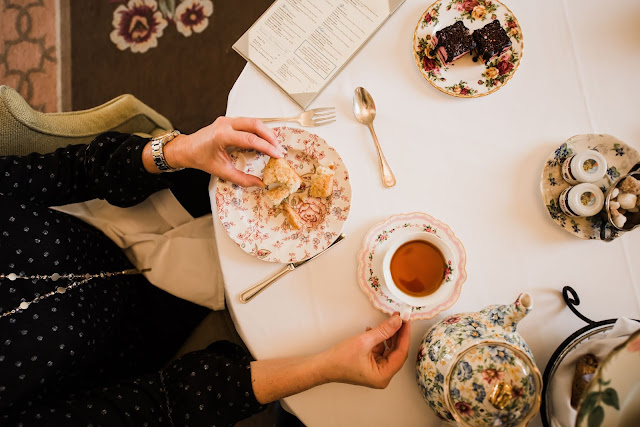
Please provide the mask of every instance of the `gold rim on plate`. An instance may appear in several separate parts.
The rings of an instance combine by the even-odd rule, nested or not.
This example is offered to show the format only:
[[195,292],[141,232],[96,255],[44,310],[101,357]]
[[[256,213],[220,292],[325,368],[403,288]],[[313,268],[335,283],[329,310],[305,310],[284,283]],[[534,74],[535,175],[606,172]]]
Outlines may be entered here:
[[472,95],[463,95],[454,93],[441,88],[423,74],[421,62],[416,51],[416,40],[417,32],[424,17],[435,5],[442,2],[442,0],[436,0],[422,13],[414,31],[412,43],[412,49],[415,62],[419,70],[421,76],[431,85],[439,91],[447,95],[459,98],[479,98],[493,93],[505,86],[512,78],[518,69],[523,57],[524,51],[524,35],[518,20],[510,9],[503,3],[497,0],[492,0],[492,1],[501,5],[513,18],[518,28],[520,29],[521,39],[518,43],[520,44],[520,57],[512,72],[500,86],[496,86],[489,91]]

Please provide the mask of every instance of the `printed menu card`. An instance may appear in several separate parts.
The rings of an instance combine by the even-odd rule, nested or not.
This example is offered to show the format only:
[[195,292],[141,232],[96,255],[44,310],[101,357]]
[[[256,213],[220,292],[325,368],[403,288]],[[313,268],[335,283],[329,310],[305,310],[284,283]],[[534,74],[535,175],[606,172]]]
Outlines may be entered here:
[[255,65],[302,107],[306,108],[317,95],[350,59],[405,0],[277,0],[269,8],[233,46],[238,53]]

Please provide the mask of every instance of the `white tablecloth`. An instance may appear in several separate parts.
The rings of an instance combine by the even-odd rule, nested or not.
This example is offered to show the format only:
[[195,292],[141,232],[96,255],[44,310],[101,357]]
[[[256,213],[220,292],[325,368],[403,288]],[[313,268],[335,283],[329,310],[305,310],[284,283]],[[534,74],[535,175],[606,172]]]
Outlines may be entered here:
[[[226,234],[215,214],[214,220],[228,303],[238,330],[255,357],[260,359],[314,353],[383,320],[385,315],[375,309],[356,283],[356,257],[366,233],[373,225],[393,214],[423,211],[448,224],[466,246],[468,279],[457,304],[434,320],[414,322],[409,359],[387,388],[383,391],[333,383],[287,398],[286,402],[306,426],[413,426],[440,425],[438,420],[424,402],[415,381],[415,357],[421,337],[435,321],[450,313],[478,310],[489,304],[513,302],[521,290],[534,296],[534,310],[517,328],[534,352],[541,373],[555,348],[571,333],[585,325],[565,307],[559,292],[565,284],[573,286],[582,298],[581,311],[596,320],[622,316],[640,318],[640,230],[609,243],[580,240],[558,227],[549,217],[539,194],[540,173],[547,156],[567,138],[580,133],[609,133],[640,150],[640,81],[640,3],[636,0],[601,1],[591,0],[507,1],[523,29],[525,49],[522,64],[509,84],[494,94],[476,99],[457,99],[438,92],[421,77],[411,52],[414,26],[431,1],[408,0],[309,107],[336,106],[338,121],[333,125],[312,129],[337,149],[350,171],[353,192],[352,209],[344,230],[348,239],[321,257],[284,278],[246,306],[238,302],[239,293],[283,267],[263,262],[243,252]],[[298,114],[299,108],[253,66],[247,65],[230,94],[227,114],[233,116],[265,117]],[[366,127],[355,120],[351,111],[353,90],[360,85],[370,90],[378,108],[375,128],[398,183],[393,189],[383,189],[373,142]]]

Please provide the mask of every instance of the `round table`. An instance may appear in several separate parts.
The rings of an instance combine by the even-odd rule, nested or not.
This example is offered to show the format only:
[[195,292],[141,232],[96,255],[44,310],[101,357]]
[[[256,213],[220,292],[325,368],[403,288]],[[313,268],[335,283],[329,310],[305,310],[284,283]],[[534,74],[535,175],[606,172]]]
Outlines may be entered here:
[[[566,308],[560,294],[563,285],[572,285],[582,298],[581,312],[595,320],[621,316],[640,317],[640,230],[610,242],[580,240],[556,225],[549,217],[539,193],[540,174],[547,156],[573,134],[609,133],[640,150],[640,126],[638,115],[640,52],[637,47],[640,4],[633,0],[618,1],[615,7],[593,0],[507,2],[523,29],[525,49],[520,68],[504,88],[486,97],[462,100],[440,93],[423,80],[410,51],[415,24],[430,2],[407,0],[309,107],[336,106],[338,121],[326,127],[308,128],[337,149],[350,172],[353,194],[351,212],[344,228],[346,240],[312,262],[289,274],[248,304],[239,303],[239,293],[282,268],[247,255],[226,234],[213,208],[215,228],[228,305],[239,332],[256,359],[307,354],[325,349],[382,321],[387,316],[375,309],[356,281],[357,254],[370,227],[394,214],[422,211],[448,224],[466,247],[468,277],[457,304],[434,319],[413,322],[409,360],[384,391],[342,384],[327,384],[284,400],[305,425],[313,426],[421,426],[441,423],[424,402],[415,381],[415,359],[420,339],[432,324],[451,313],[478,310],[493,303],[512,303],[520,292],[529,292],[534,298],[534,309],[517,328],[529,345],[542,372],[556,345],[584,324]],[[275,117],[297,114],[301,109],[253,66],[248,64],[230,94],[227,115],[233,116]],[[352,116],[352,95],[357,85],[369,89],[379,109],[375,125],[381,144],[398,181],[392,189],[382,187],[376,152],[369,131]],[[539,415],[532,424],[540,425]]]

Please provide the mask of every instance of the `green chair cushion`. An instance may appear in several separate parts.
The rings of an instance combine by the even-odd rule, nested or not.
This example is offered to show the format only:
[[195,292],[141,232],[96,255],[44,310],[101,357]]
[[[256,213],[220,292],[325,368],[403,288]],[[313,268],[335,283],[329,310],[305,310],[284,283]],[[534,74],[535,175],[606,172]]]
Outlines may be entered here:
[[60,147],[72,144],[89,143],[99,134],[110,130],[128,133],[134,133],[146,136],[154,135],[173,128],[169,120],[130,94],[122,95],[104,104],[87,110],[59,113],[43,113],[33,110],[25,100],[13,89],[7,86],[0,86],[0,155],[25,155],[32,152],[49,153]]

